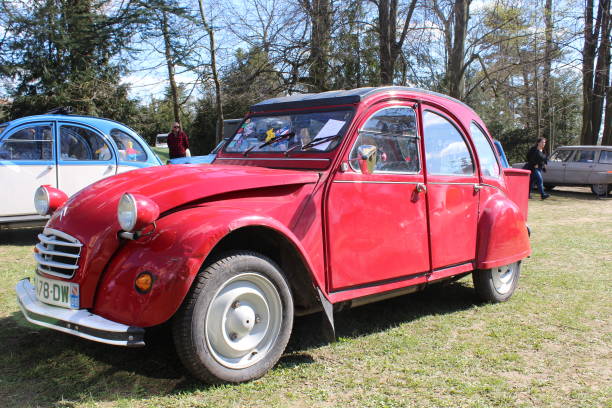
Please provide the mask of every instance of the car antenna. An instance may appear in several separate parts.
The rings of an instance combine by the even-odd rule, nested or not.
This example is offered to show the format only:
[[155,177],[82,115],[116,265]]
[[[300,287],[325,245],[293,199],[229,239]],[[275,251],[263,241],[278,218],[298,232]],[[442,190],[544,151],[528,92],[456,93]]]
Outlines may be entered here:
[[48,114],[53,114],[68,115],[73,113],[74,111],[73,107],[69,106],[65,106],[61,107],[57,107],[52,109],[45,113]]

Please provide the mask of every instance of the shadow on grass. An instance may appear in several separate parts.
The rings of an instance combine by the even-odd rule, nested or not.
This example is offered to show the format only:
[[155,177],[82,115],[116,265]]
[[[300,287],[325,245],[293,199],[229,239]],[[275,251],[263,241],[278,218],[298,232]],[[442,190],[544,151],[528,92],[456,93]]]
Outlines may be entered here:
[[[551,191],[548,191],[552,197],[560,197],[578,200],[587,201],[604,200],[608,200],[612,199],[612,194],[607,197],[597,197],[591,192],[590,188],[582,187],[557,187]],[[531,194],[536,198],[534,199],[539,199],[539,195],[535,191]]]
[[29,246],[34,246],[38,241],[37,235],[42,232],[43,228],[42,226],[38,227],[34,227],[14,228],[9,229],[1,228],[0,231],[0,245]]
[[[165,325],[147,333],[147,347],[139,349],[130,349],[91,342],[54,331],[32,326],[18,312],[9,317],[0,320],[0,343],[4,345],[5,355],[0,360],[5,369],[0,370],[0,383],[5,390],[0,389],[0,406],[70,406],[70,402],[76,402],[86,400],[111,401],[121,398],[145,398],[154,395],[164,395],[205,390],[210,387],[191,377],[182,366],[175,351],[169,327]],[[355,338],[383,331],[431,315],[453,313],[477,306],[476,297],[472,289],[458,281],[447,285],[440,284],[432,286],[423,292],[407,295],[341,312],[335,315],[336,335],[340,338]],[[321,336],[322,313],[296,318],[292,335],[285,353],[278,363],[279,367],[290,367],[313,363],[314,359],[309,350],[328,344]]]

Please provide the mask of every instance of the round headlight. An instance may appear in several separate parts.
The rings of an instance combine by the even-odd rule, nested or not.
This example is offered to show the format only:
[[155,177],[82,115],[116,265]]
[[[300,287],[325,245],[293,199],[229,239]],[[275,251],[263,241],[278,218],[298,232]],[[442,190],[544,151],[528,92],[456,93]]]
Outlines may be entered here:
[[138,210],[137,209],[136,202],[133,196],[128,193],[124,193],[119,202],[117,215],[118,217],[118,221],[122,229],[129,232],[133,230],[136,224]]
[[121,198],[119,202],[117,211],[118,221],[122,229],[127,232],[140,231],[148,225],[154,223],[159,216],[160,211],[158,206],[154,201],[147,197],[139,194],[125,193]]
[[37,213],[43,216],[51,214],[68,200],[68,196],[62,191],[48,185],[42,185],[35,191],[34,200],[34,205]]
[[34,199],[34,204],[36,211],[39,215],[43,216],[48,214],[49,206],[49,195],[47,190],[44,186],[40,186],[35,192]]

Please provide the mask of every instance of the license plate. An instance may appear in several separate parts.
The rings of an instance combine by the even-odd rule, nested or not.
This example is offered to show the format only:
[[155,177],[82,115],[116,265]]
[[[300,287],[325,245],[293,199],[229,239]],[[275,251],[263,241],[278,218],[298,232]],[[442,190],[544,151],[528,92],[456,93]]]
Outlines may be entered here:
[[38,300],[45,303],[72,309],[79,309],[79,284],[67,282],[47,278],[40,276],[36,276],[36,295]]

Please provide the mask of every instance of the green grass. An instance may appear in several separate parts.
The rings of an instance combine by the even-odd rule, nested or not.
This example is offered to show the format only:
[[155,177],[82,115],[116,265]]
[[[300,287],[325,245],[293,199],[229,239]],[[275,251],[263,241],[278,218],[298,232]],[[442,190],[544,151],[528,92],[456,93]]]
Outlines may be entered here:
[[586,189],[556,191],[548,201],[530,200],[533,255],[523,263],[522,276],[515,296],[505,304],[489,305],[477,303],[469,278],[447,285],[436,285],[423,292],[357,308],[336,315],[338,342],[326,343],[319,339],[320,315],[297,318],[289,348],[276,367],[260,380],[238,385],[207,386],[192,379],[180,365],[167,330],[159,330],[145,349],[126,349],[98,344],[30,325],[23,318],[14,299],[13,287],[21,277],[33,274],[32,245],[39,230],[0,231],[0,345],[0,406],[119,407],[550,407],[612,407],[612,294],[612,200],[596,200]]
[[152,147],[151,147],[154,152],[159,158],[161,160],[164,165],[169,158],[169,153],[168,148]]

